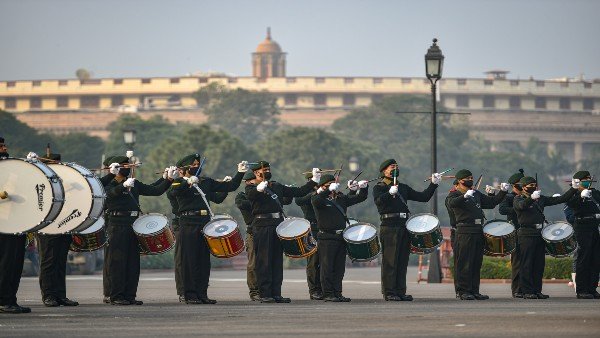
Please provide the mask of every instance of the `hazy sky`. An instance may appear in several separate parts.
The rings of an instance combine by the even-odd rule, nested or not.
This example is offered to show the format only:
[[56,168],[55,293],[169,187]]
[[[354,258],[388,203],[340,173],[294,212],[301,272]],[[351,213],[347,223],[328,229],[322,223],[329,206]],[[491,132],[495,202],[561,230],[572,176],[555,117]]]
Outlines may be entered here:
[[242,76],[251,75],[250,54],[264,38],[267,25],[272,27],[273,37],[288,54],[288,76],[424,76],[424,55],[433,37],[438,37],[446,59],[444,75],[448,77],[482,77],[482,71],[499,68],[512,71],[510,77],[535,78],[575,77],[582,73],[588,78],[600,78],[600,0],[524,0],[360,1],[216,0],[212,1],[190,0],[0,0],[0,80],[62,78],[72,78],[77,68],[91,69],[96,77],[176,76],[198,71],[219,71]]

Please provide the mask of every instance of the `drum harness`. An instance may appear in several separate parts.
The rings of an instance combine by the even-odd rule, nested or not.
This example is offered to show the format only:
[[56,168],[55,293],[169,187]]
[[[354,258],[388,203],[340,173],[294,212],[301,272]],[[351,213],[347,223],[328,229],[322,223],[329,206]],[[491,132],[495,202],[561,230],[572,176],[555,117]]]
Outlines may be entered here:
[[[211,220],[214,218],[214,214],[206,198],[206,195],[198,185],[199,184],[193,184],[193,186],[198,192],[202,198],[208,210]],[[198,177],[198,176],[202,170],[206,160],[206,157],[202,157],[199,167],[194,176]]]

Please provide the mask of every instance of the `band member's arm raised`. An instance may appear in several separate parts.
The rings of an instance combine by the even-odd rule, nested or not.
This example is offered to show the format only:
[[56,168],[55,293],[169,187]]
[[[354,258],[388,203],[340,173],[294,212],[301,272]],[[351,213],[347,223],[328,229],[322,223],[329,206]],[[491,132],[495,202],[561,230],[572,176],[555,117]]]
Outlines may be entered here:
[[300,197],[296,197],[295,200],[296,205],[301,206],[306,206],[311,204],[311,199],[314,194],[312,194],[312,191],[304,196]]
[[208,200],[213,203],[218,204],[222,203],[226,198],[228,195],[228,193],[226,192],[211,192],[208,196]]
[[392,200],[393,200],[394,196],[389,193],[390,186],[382,184],[376,184],[373,189],[373,193],[374,201],[376,205],[384,205],[388,202]]
[[348,207],[362,202],[366,200],[368,196],[368,185],[367,187],[359,189],[357,194],[347,195],[345,197],[347,200],[346,206]]
[[544,206],[551,206],[567,202],[573,197],[578,190],[573,188],[571,188],[561,195],[556,197],[553,197],[543,196],[544,200]]
[[503,201],[508,192],[504,191],[500,191],[498,194],[491,196],[481,193],[478,194],[480,195],[481,207],[483,209],[492,209]]
[[423,191],[421,192],[416,191],[411,187],[406,185],[407,189],[407,200],[409,200],[421,202],[427,202],[430,200],[438,186],[438,184],[436,184],[430,183],[428,187]]
[[205,178],[210,181],[209,182],[210,187],[210,191],[217,192],[231,192],[237,190],[240,185],[243,178],[245,172],[240,172],[238,171],[231,181],[226,181],[220,182],[209,178]]
[[236,206],[241,210],[245,210],[250,211],[252,210],[252,206],[251,202],[247,199],[245,193],[241,192],[240,192],[236,195],[235,202]]
[[453,208],[460,207],[464,206],[467,202],[468,200],[464,195],[464,194],[459,191],[455,191],[457,192],[450,193],[448,197],[448,205]]
[[507,195],[500,204],[499,207],[499,213],[502,215],[508,215],[514,212],[513,205],[514,197],[509,196]]
[[311,204],[312,204],[314,208],[319,209],[324,208],[327,204],[327,196],[329,195],[330,191],[326,189],[322,189],[322,191],[316,194],[311,197]]
[[152,185],[148,185],[138,181],[137,180],[135,184],[137,187],[140,195],[147,196],[159,196],[166,192],[170,187],[172,182],[166,178],[156,186]]
[[535,201],[530,197],[526,197],[522,195],[515,197],[513,203],[513,208],[516,210],[520,210],[520,211],[528,209],[533,203]]
[[282,185],[282,193],[283,197],[302,197],[312,191],[317,184],[313,181],[311,180],[307,182],[307,183],[300,187],[290,187]]

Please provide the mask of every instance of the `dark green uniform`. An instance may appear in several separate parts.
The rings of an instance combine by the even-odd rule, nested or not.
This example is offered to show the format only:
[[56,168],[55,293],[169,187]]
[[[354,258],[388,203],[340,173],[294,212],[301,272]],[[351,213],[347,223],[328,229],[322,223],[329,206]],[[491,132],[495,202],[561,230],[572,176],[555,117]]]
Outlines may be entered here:
[[255,261],[254,244],[252,230],[252,223],[253,219],[252,212],[252,206],[246,197],[245,192],[240,191],[236,196],[235,203],[241,213],[246,225],[246,249],[248,261],[247,268],[247,285],[249,289],[249,294],[252,299],[259,297],[259,292],[257,280],[255,272]]
[[[445,199],[445,206],[448,212],[449,216],[450,228],[451,226],[450,233],[450,241],[451,247],[454,253],[455,246],[456,228],[456,218],[453,212],[451,207],[449,205],[449,200],[450,194]],[[457,278],[453,278],[455,292],[458,296],[457,285]],[[456,268],[456,255],[453,254],[452,258],[454,263],[453,263]],[[449,194],[453,192],[457,191],[456,187],[453,187],[449,192]]]
[[[322,291],[320,273],[320,263],[318,249],[318,243],[317,246],[317,251],[307,258],[306,272],[309,291],[309,295],[314,298],[322,298]],[[296,197],[295,202],[301,209],[305,218],[310,222],[312,235],[314,239],[318,241],[318,229],[316,217],[314,209],[311,203],[311,198],[316,195],[316,190],[302,197]]]
[[[520,270],[520,258],[519,241],[518,236],[515,236],[516,242],[516,246],[515,250],[511,255],[511,290],[513,295],[518,294],[522,294],[519,284],[520,276],[519,272]],[[513,207],[514,198],[517,195],[513,192],[509,192],[505,198],[499,206],[499,214],[507,216],[507,221],[511,223],[515,228],[517,232],[519,228],[519,224],[516,212]]]
[[577,190],[571,188],[561,196],[555,197],[540,196],[540,198],[535,201],[528,196],[523,195],[515,196],[513,206],[517,215],[519,225],[518,238],[520,245],[520,262],[521,260],[519,285],[524,296],[529,295],[539,295],[542,290],[542,281],[545,264],[545,245],[541,233],[545,218],[542,213],[545,207],[559,204],[567,202],[574,194]]
[[[108,265],[106,263],[108,258],[107,257],[108,251],[106,247],[103,250],[104,259],[103,260],[103,288],[104,302],[109,304],[110,300],[110,289],[109,284],[108,273],[107,269]],[[99,178],[102,185],[106,191],[106,186],[115,178],[115,174],[109,173]],[[103,163],[104,167],[108,167],[112,162],[111,160],[115,157],[113,156],[108,156]],[[107,215],[105,215],[106,211],[106,205],[105,203],[103,216],[106,222],[108,220]]]

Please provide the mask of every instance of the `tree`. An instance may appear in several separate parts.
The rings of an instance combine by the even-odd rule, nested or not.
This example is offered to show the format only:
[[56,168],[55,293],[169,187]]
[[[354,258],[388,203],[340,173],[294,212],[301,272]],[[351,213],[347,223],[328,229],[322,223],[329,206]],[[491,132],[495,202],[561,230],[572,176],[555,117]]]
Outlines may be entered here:
[[84,81],[82,80],[87,80],[91,78],[91,72],[85,69],[81,68],[80,68],[76,70],[76,76],[79,80]]
[[23,158],[31,151],[38,153],[40,156],[45,153],[46,145],[49,143],[54,144],[54,136],[45,133],[41,133],[16,119],[15,115],[0,110],[0,135],[4,137],[9,150],[9,154],[13,157]]
[[[588,152],[584,154],[584,159],[580,161],[580,165],[579,166],[580,170],[588,170],[597,180],[600,176],[600,146],[595,146]],[[598,187],[598,183],[593,183],[594,187]]]
[[98,137],[94,137],[81,133],[72,133],[64,135],[58,135],[54,136],[54,142],[52,145],[52,152],[60,153],[63,161],[70,162],[75,162],[87,168],[99,168],[101,164],[101,156],[104,152],[105,144],[103,140]]

